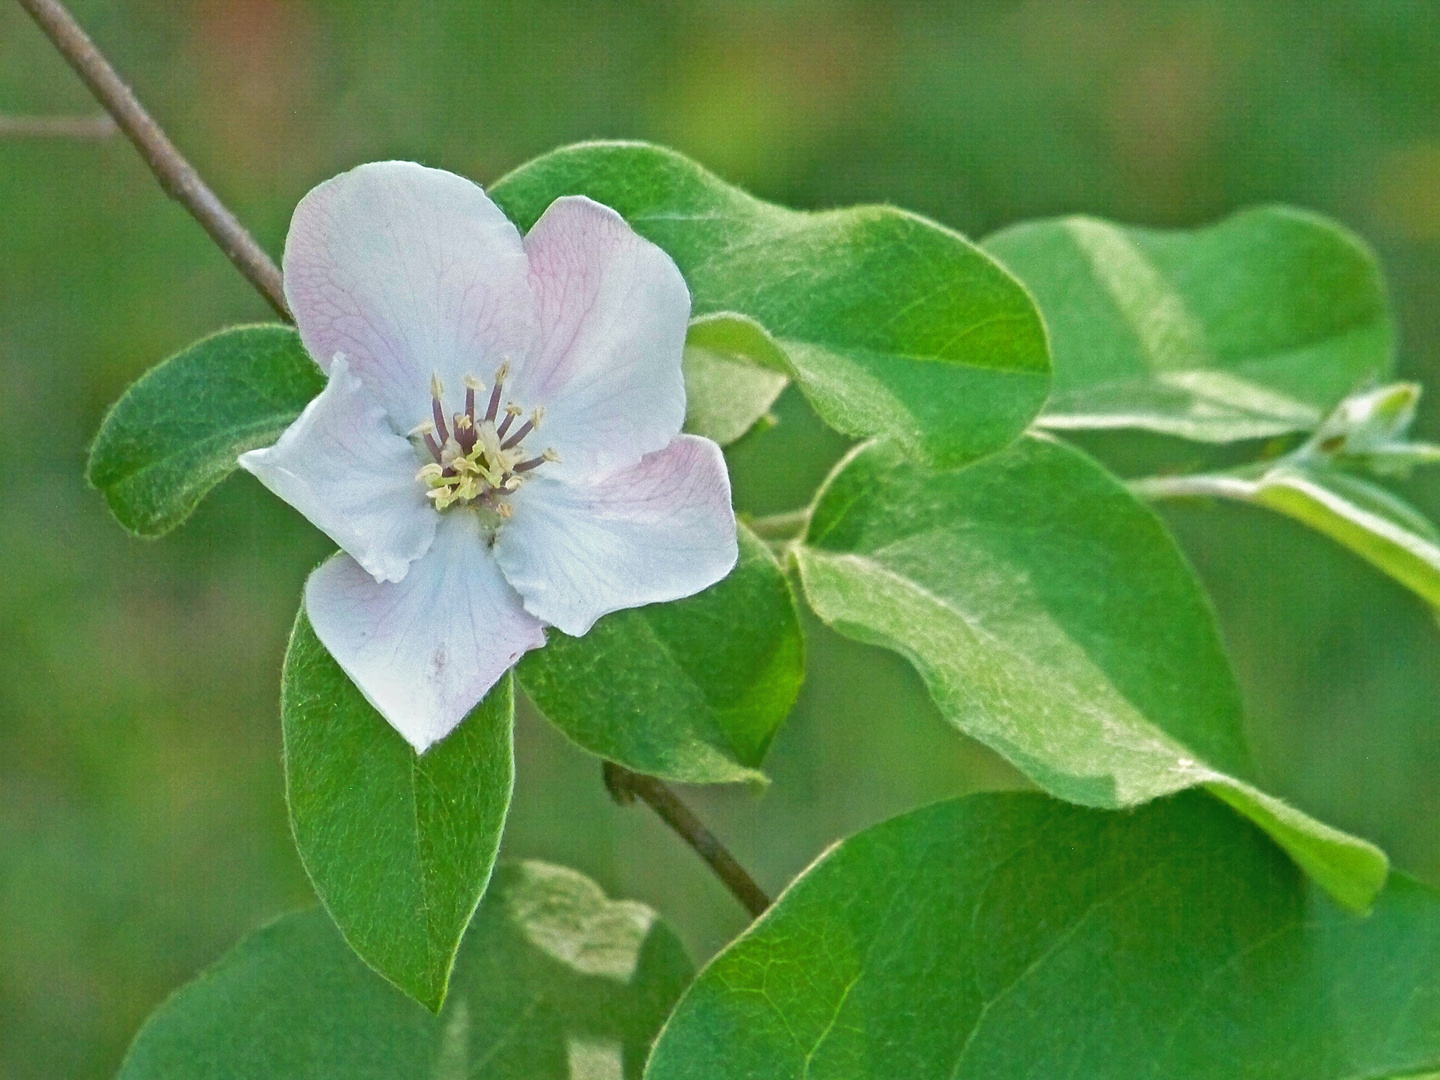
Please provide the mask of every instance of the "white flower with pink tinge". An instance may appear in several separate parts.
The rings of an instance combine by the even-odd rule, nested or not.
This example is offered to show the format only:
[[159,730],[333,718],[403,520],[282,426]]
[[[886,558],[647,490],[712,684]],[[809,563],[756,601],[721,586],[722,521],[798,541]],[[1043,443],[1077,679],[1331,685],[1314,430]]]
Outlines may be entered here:
[[343,549],[313,573],[305,588],[305,609],[319,639],[369,700],[418,752],[448,734],[525,651],[543,645],[546,625],[580,636],[606,612],[688,596],[725,577],[737,560],[736,530],[724,460],[713,441],[680,433],[686,405],[680,362],[691,305],[688,290],[673,261],[608,208],[580,196],[557,199],[524,238],[478,186],[456,175],[401,161],[366,164],[317,186],[296,207],[284,253],[285,291],[305,346],[329,376],[327,385],[272,447],[243,454],[239,463],[331,537]]

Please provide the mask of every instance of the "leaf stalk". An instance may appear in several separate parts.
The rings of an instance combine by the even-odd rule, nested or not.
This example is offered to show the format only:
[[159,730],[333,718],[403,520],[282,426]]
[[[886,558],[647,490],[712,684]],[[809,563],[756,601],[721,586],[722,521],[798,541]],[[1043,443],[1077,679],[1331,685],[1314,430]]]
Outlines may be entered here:
[[604,783],[612,796],[620,805],[629,805],[638,797],[643,801],[704,860],[732,894],[751,915],[758,918],[770,905],[770,899],[722,843],[674,792],[669,786],[657,778],[634,772],[614,762],[606,761],[603,766]]

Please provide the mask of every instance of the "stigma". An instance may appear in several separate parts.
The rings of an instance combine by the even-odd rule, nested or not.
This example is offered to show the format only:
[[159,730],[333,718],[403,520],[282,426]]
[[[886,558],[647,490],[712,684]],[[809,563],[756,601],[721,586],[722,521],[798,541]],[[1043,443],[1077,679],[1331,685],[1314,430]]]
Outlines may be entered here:
[[455,506],[468,506],[493,513],[500,520],[509,518],[514,510],[506,498],[521,488],[528,474],[546,463],[560,460],[553,448],[532,457],[524,446],[525,439],[538,429],[544,417],[544,407],[537,407],[519,424],[526,411],[511,401],[500,407],[511,365],[507,359],[496,373],[483,413],[477,410],[485,388],[480,380],[468,374],[464,380],[464,410],[446,416],[444,406],[445,388],[437,373],[431,379],[432,419],[411,431],[411,437],[421,439],[431,458],[416,475],[436,509],[443,511]]

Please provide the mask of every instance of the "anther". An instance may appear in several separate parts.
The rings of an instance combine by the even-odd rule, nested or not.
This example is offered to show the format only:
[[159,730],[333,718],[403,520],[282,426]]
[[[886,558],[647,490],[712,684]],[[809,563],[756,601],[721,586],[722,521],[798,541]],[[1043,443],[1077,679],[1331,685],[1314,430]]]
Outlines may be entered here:
[[513,513],[513,507],[507,502],[499,502],[495,508],[497,513],[503,518],[509,519]]
[[559,453],[552,448],[546,448],[541,455],[517,464],[512,471],[517,474],[530,471],[545,463],[558,463],[561,459]]
[[455,438],[467,455],[475,445],[477,434],[471,416],[466,413],[455,413],[452,419],[455,432]]

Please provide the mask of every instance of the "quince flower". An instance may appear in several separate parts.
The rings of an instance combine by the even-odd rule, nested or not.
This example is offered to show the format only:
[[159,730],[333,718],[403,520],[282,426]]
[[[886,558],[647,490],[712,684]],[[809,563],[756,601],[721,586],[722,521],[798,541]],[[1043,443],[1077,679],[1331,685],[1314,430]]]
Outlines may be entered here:
[[283,281],[303,342],[329,383],[272,447],[243,454],[239,463],[322,530],[343,549],[311,574],[305,589],[305,609],[319,639],[373,705],[419,753],[450,732],[526,650],[544,645],[546,625],[581,636],[606,612],[693,595],[727,575],[738,556],[727,471],[716,443],[680,432],[685,410],[681,358],[690,309],[689,291],[673,261],[608,208],[581,196],[557,199],[524,238],[476,184],[453,174],[402,161],[365,164],[317,186],[297,206],[285,245]]

